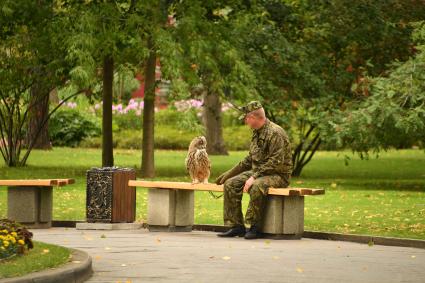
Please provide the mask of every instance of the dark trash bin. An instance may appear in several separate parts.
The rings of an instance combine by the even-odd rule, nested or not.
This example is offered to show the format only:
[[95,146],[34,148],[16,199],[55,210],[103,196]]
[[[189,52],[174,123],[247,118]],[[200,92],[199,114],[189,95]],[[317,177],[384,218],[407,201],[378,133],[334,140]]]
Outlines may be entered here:
[[128,180],[136,180],[136,171],[131,168],[104,167],[102,168],[93,168],[87,171],[87,185],[86,214],[87,222],[117,223],[124,222],[135,222],[136,200],[136,189],[128,187]]

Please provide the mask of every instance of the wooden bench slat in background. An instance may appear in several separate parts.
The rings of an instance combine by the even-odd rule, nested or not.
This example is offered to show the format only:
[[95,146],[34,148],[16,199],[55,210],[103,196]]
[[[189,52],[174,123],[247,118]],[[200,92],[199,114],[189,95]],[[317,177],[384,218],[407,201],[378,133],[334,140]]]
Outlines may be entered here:
[[59,186],[64,186],[66,185],[75,183],[75,179],[29,179],[25,180],[0,180],[0,186],[15,186],[19,187],[32,186],[42,187]]
[[[148,196],[148,226],[150,231],[191,231],[194,220],[194,191],[204,191],[223,192],[223,185],[209,184],[194,184],[186,182],[151,181],[141,180],[129,180],[129,187],[140,187],[149,189]],[[262,226],[263,232],[277,238],[301,238],[304,230],[304,196],[308,196],[323,195],[326,191],[322,189],[298,188],[269,188],[267,204],[265,209]]]
[[28,179],[24,180],[0,180],[0,186],[8,186],[8,218],[24,224],[25,225],[31,228],[47,228],[51,227],[52,211],[53,187],[65,186],[74,183],[75,179]]

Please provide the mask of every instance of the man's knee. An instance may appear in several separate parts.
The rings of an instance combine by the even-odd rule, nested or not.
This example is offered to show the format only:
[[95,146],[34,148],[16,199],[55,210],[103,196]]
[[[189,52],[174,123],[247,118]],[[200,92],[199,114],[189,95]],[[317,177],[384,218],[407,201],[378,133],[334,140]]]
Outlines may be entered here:
[[241,176],[237,175],[238,176],[234,176],[228,179],[224,182],[224,189],[228,189],[234,187],[235,187],[239,184],[237,183],[241,183]]
[[258,180],[255,180],[252,185],[249,191],[250,196],[253,197],[261,197],[266,195],[266,188],[265,188],[263,183],[259,182],[256,181]]

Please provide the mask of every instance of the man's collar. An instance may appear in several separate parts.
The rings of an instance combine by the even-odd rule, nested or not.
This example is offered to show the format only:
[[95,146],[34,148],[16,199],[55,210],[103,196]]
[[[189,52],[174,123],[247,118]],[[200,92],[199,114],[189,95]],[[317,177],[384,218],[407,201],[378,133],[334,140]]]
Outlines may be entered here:
[[267,117],[266,120],[264,124],[261,128],[257,129],[254,129],[254,134],[259,135],[261,135],[268,127],[270,123],[269,119]]

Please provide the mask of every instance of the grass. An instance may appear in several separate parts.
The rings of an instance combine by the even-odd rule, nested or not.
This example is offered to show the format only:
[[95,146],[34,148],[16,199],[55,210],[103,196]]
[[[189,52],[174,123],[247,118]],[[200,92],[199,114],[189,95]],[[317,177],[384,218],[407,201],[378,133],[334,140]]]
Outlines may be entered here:
[[[349,152],[318,152],[302,173],[301,177],[292,179],[291,186],[321,188],[326,189],[326,194],[322,196],[306,197],[305,208],[305,229],[310,230],[398,237],[407,238],[425,239],[425,152],[418,150],[385,151],[378,159],[374,157],[367,160],[362,160]],[[28,166],[24,168],[14,168],[0,167],[0,179],[31,178],[76,178],[76,184],[54,190],[54,220],[85,220],[85,171],[94,166],[100,166],[101,154],[100,149],[86,149],[56,148],[50,152],[34,151],[30,157]],[[184,166],[185,151],[157,151],[155,161],[157,180],[189,181]],[[222,198],[216,200],[207,192],[196,192],[195,197],[195,224],[222,224]],[[211,156],[212,164],[212,181],[222,172],[228,169],[244,157],[247,152],[230,152],[229,156]],[[115,165],[140,169],[140,152],[133,150],[115,150]],[[142,221],[147,218],[147,194],[145,189],[137,189],[137,220]],[[2,187],[0,191],[0,217],[6,217],[6,188]],[[243,202],[244,210],[246,209],[249,197],[245,196]],[[345,155],[350,157],[349,165],[345,165]]]
[[5,261],[0,264],[0,278],[16,277],[21,276],[33,272],[44,270],[49,268],[53,268],[68,262],[71,252],[70,250],[64,247],[49,244],[41,242],[34,241],[34,248],[30,250],[27,254],[20,256],[15,257],[9,260]]

